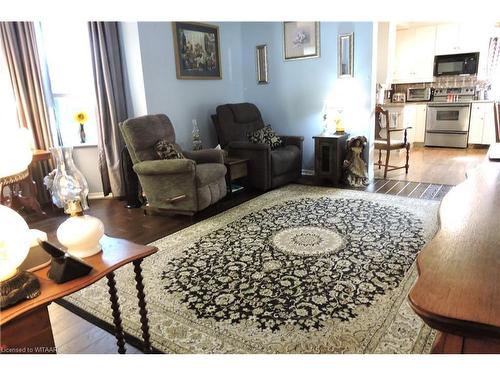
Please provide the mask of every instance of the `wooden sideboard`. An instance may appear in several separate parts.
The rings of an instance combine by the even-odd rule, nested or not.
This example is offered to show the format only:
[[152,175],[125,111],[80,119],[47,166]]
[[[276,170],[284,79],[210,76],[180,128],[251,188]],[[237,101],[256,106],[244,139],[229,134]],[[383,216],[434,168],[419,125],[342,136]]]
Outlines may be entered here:
[[433,349],[434,353],[500,353],[500,161],[490,161],[487,156],[485,161],[475,169],[467,172],[467,180],[451,189],[442,201],[439,211],[440,228],[435,236],[423,249],[418,256],[417,261],[419,276],[408,297],[413,310],[430,326],[439,331]]

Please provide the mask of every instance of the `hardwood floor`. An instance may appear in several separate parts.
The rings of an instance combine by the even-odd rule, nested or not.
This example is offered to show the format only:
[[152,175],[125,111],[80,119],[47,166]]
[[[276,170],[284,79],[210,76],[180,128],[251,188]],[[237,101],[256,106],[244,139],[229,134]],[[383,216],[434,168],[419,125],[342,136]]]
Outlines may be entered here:
[[[438,184],[456,185],[465,180],[465,173],[482,162],[487,152],[487,148],[471,148],[463,149],[414,146],[410,149],[409,171],[406,175],[404,169],[389,171],[387,175],[387,179],[424,182]],[[404,165],[405,161],[405,152],[391,151],[390,164],[395,166]],[[380,170],[375,165],[375,178],[383,178],[383,166]],[[378,161],[378,150],[375,156]],[[382,156],[385,161],[385,155],[383,151]]]
[[[378,193],[425,199],[441,200],[453,185],[465,180],[465,171],[480,162],[484,157],[486,150],[476,149],[463,150],[424,148],[412,148],[410,174],[405,175],[404,170],[389,172],[388,176],[390,180],[377,179],[363,190]],[[181,216],[145,216],[141,209],[126,209],[123,202],[112,199],[93,200],[89,214],[100,218],[104,223],[108,235],[125,238],[138,243],[147,244],[228,209],[260,195],[260,192],[246,190],[234,195],[232,199],[220,202],[192,218]],[[112,334],[92,324],[57,304],[50,304],[49,310],[56,345],[59,353],[116,353],[116,341]],[[54,232],[60,223],[67,218],[62,213],[52,212],[43,220],[31,223],[30,227],[39,229],[48,233],[50,238],[54,239]],[[310,176],[304,176],[298,181],[303,184],[314,185],[314,179]],[[141,351],[128,344],[126,353],[139,353]],[[376,176],[380,176],[380,172],[376,169]],[[402,159],[403,155],[396,156]]]

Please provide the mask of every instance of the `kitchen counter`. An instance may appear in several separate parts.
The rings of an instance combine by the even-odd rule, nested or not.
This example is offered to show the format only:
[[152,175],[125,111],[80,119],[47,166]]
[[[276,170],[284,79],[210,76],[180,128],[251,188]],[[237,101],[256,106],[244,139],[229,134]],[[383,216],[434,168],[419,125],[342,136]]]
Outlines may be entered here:
[[401,107],[407,105],[427,104],[442,103],[472,103],[470,104],[479,103],[492,103],[492,104],[496,102],[495,100],[472,100],[470,101],[447,102],[443,102],[425,101],[417,102],[411,101],[413,102],[395,103],[386,103],[382,104],[382,106],[387,107]]

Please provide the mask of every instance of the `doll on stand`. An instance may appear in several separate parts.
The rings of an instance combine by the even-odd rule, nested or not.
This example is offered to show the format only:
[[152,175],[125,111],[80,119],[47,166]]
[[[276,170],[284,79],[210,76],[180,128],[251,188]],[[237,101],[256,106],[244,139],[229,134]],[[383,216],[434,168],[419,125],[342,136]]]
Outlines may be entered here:
[[350,186],[355,187],[363,187],[368,185],[368,176],[367,165],[363,158],[363,152],[367,144],[367,139],[363,136],[358,136],[348,140],[346,158],[343,164],[343,170],[344,182]]

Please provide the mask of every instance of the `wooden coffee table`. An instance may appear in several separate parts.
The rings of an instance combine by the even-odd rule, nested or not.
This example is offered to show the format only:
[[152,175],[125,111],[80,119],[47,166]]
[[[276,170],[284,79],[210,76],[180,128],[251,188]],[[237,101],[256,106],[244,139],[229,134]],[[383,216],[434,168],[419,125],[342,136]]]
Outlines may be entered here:
[[231,185],[233,181],[244,178],[248,176],[248,159],[228,158],[223,162],[227,169],[226,180],[228,191],[228,195],[230,198],[233,192]]
[[0,344],[0,352],[9,353],[28,353],[32,354],[41,353],[55,353],[55,345],[47,307],[51,302],[80,290],[106,277],[108,286],[118,348],[118,352],[122,354],[126,352],[124,336],[119,307],[119,302],[115,280],[114,271],[131,262],[134,268],[143,342],[143,351],[148,354],[152,349],[150,341],[149,329],[141,265],[142,259],[159,251],[156,247],[141,245],[122,239],[104,236],[101,241],[103,251],[93,256],[83,259],[94,268],[88,275],[62,284],[58,284],[48,278],[49,265],[32,273],[39,279],[41,287],[41,294],[36,298],[19,303],[4,310],[0,311],[0,326],[1,331]]

